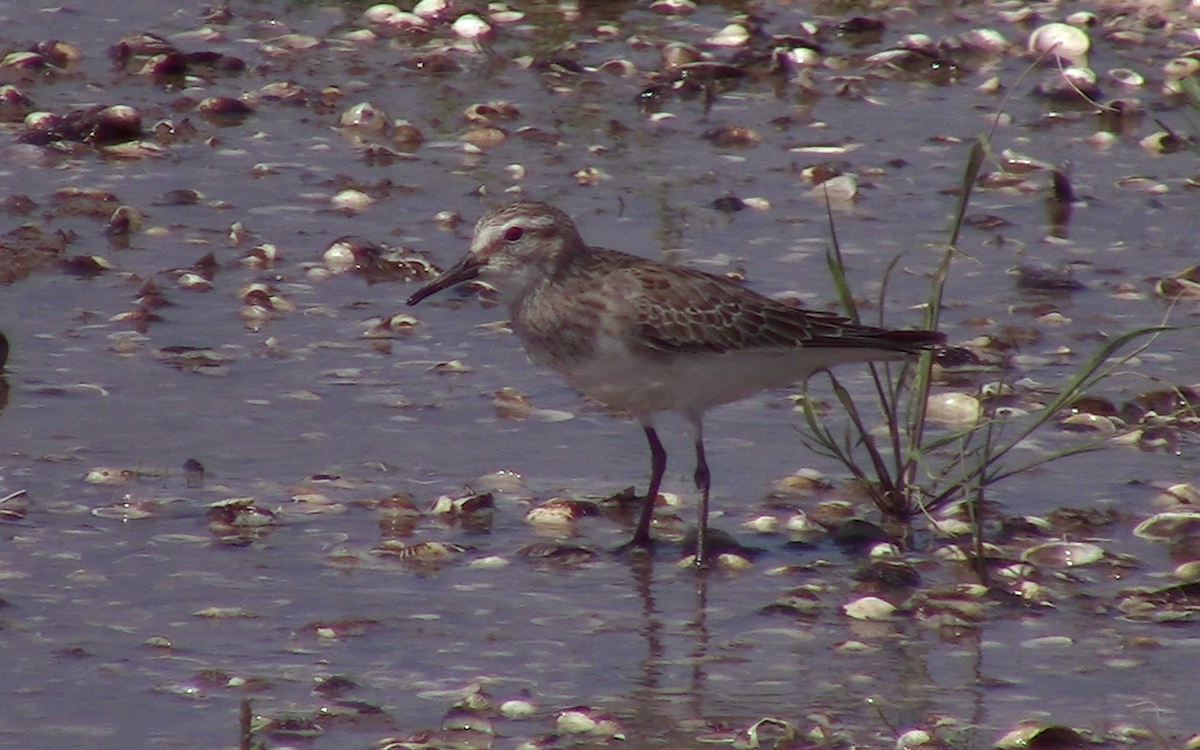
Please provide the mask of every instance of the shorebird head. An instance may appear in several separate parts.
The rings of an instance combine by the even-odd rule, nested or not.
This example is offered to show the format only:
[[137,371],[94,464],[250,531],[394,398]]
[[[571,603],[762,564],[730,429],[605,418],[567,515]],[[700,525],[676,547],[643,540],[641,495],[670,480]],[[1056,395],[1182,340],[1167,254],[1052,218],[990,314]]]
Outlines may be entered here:
[[457,263],[411,296],[406,302],[410,306],[437,292],[463,282],[478,278],[494,286],[503,298],[512,299],[531,287],[540,280],[550,277],[569,255],[585,245],[571,219],[557,208],[541,202],[521,200],[494,209],[483,215],[476,224],[470,250]]

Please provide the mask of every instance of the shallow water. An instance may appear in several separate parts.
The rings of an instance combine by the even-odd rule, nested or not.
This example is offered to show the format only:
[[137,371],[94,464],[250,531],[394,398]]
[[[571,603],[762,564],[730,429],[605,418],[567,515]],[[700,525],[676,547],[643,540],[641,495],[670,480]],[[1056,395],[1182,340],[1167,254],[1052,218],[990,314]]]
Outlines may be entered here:
[[[499,32],[490,55],[469,47],[444,53],[459,69],[438,74],[406,64],[454,38],[442,25],[425,41],[348,41],[343,34],[364,27],[360,8],[233,3],[228,20],[207,25],[194,7],[166,13],[153,4],[66,8],[0,4],[7,50],[51,38],[75,43],[84,56],[66,72],[2,72],[43,111],[122,103],[142,109],[145,129],[163,120],[196,127],[152,157],[116,160],[84,147],[66,155],[20,142],[20,118],[0,125],[5,196],[28,195],[33,210],[0,212],[6,254],[68,241],[64,256],[101,255],[114,270],[76,275],[50,262],[0,288],[0,327],[11,343],[0,429],[0,497],[23,490],[27,512],[0,518],[0,746],[19,747],[234,746],[242,696],[263,716],[305,715],[353,699],[355,716],[323,717],[315,747],[355,747],[438,728],[463,691],[478,683],[499,700],[527,690],[539,709],[529,721],[492,718],[497,748],[553,733],[556,711],[583,704],[616,716],[631,747],[697,747],[717,729],[739,730],[768,715],[846,742],[894,743],[897,732],[952,721],[942,740],[988,746],[1023,719],[1119,735],[1128,725],[1177,740],[1197,731],[1193,668],[1200,645],[1194,619],[1165,625],[1123,617],[1115,607],[1123,588],[1163,585],[1197,545],[1149,543],[1131,535],[1161,487],[1197,480],[1195,438],[1160,452],[1115,446],[1013,478],[990,495],[1008,515],[1044,515],[1057,508],[1116,509],[1117,523],[1086,532],[1110,554],[1105,564],[1043,575],[1053,607],[999,602],[975,628],[931,628],[912,610],[884,623],[852,622],[839,607],[872,589],[851,576],[866,560],[825,540],[804,547],[739,525],[767,511],[771,483],[804,466],[844,479],[837,466],[803,449],[790,400],[774,392],[714,411],[705,422],[718,526],[765,550],[748,570],[697,577],[666,544],[650,565],[608,554],[630,531],[607,517],[584,518],[570,540],[597,553],[582,565],[536,565],[517,551],[541,538],[522,519],[531,505],[557,495],[605,496],[646,480],[649,459],[639,428],[586,407],[562,382],[529,366],[514,337],[492,327],[505,313],[447,293],[411,311],[402,304],[417,284],[320,273],[324,249],[344,234],[411,249],[443,268],[464,252],[473,220],[510,191],[553,202],[574,216],[588,241],[720,272],[741,271],[756,289],[824,307],[835,299],[823,264],[829,225],[801,170],[823,162],[859,175],[859,200],[834,218],[856,293],[873,300],[889,262],[907,252],[888,285],[887,324],[914,325],[946,232],[969,143],[1002,104],[1012,123],[997,128],[991,146],[1069,168],[1080,203],[1055,238],[1045,216],[1049,174],[1032,172],[1029,185],[977,191],[968,213],[1003,217],[1001,228],[964,230],[942,327],[956,344],[1013,325],[1037,334],[1018,351],[1012,376],[1053,389],[1109,335],[1162,321],[1169,304],[1154,296],[1154,281],[1196,263],[1196,152],[1154,155],[1137,144],[1161,122],[1190,133],[1183,105],[1159,94],[1162,64],[1198,44],[1177,26],[1149,31],[1145,45],[1117,45],[1093,29],[1093,69],[1137,68],[1150,80],[1137,94],[1154,110],[1104,150],[1087,142],[1101,124],[1088,106],[1051,104],[1028,94],[1043,73],[1019,80],[1029,61],[1012,51],[946,85],[865,70],[862,58],[918,30],[934,37],[993,26],[1020,50],[1031,26],[1005,21],[1000,7],[921,5],[919,13],[887,12],[883,39],[861,49],[827,29],[823,53],[845,57],[846,70],[814,73],[820,96],[763,76],[717,95],[707,115],[700,99],[667,98],[657,119],[634,104],[668,39],[700,43],[744,9],[740,3],[705,4],[688,17],[666,17],[629,4],[582,4],[582,18],[565,22],[556,4],[529,4],[527,21]],[[439,541],[470,548],[441,566],[415,567],[371,551],[398,533],[379,503],[400,492],[427,510],[441,494],[486,488],[494,471],[515,472],[521,480],[500,493],[486,534],[425,514],[406,541]],[[106,49],[137,29],[164,35],[186,51],[213,50],[245,59],[247,72],[190,80],[181,90],[112,66]],[[1195,385],[1200,356],[1194,330],[1162,336],[1102,392],[1119,403],[1160,384]],[[343,110],[367,100],[419,127],[427,140],[407,159],[375,163],[336,125]],[[205,519],[210,503],[241,496],[278,515],[272,531],[226,544]],[[200,98],[249,94],[286,79],[309,92],[299,104],[260,99],[241,123],[207,121],[194,110]],[[464,108],[498,98],[518,105],[504,142],[476,153],[463,148]],[[680,495],[682,522],[692,521],[691,454],[682,425],[664,418],[668,491]],[[767,33],[791,33],[813,18],[829,29],[851,13],[827,3],[760,4]],[[1080,292],[1028,292],[1007,271],[1028,264],[1073,268]],[[972,579],[930,553],[940,544],[923,532],[908,556],[922,571],[922,590]],[[239,289],[263,281],[294,306],[249,329]],[[639,74],[567,73],[517,59],[556,50],[588,67],[627,57]],[[139,332],[122,319],[149,278],[169,303]],[[65,209],[56,192],[69,187],[111,190],[118,200],[92,215]],[[106,216],[121,203],[146,214],[124,249],[104,235]],[[223,366],[194,372],[168,365],[163,347],[210,347]],[[803,584],[818,594],[812,616],[762,614],[762,608]],[[496,415],[493,393],[514,387],[547,417],[515,421]],[[207,293],[180,288],[178,274],[212,251],[220,266]],[[421,322],[411,334],[364,338],[370,319],[414,312]],[[723,148],[699,136],[722,124],[754,127],[760,144]],[[355,185],[376,199],[359,214],[333,210],[332,196]],[[770,209],[720,213],[710,205],[725,194],[768,199]],[[237,261],[259,242],[278,246],[274,267],[252,270]],[[1046,428],[1022,455],[1066,446],[1075,436]],[[97,466],[130,471],[132,479],[109,485],[85,481]],[[838,75],[864,76],[865,97],[837,96]],[[357,685],[335,696],[312,689],[331,674]],[[458,211],[466,222],[448,231],[433,220],[440,210]],[[1194,300],[1170,309],[1173,322],[1195,324]],[[857,396],[870,397],[864,372],[843,372]],[[585,187],[572,175],[592,165],[608,177]],[[180,188],[202,193],[194,206],[163,199]],[[182,467],[189,458],[204,465],[204,482],[190,482]],[[852,147],[834,155],[795,151],[817,143]],[[1013,97],[977,90],[994,74]],[[433,365],[457,358],[469,372],[441,373]],[[315,35],[318,46],[279,39],[286,32]],[[276,734],[268,747],[307,741]],[[1126,95],[1105,81],[1102,98]],[[553,137],[522,137],[526,125]],[[231,243],[235,221],[249,236]]]

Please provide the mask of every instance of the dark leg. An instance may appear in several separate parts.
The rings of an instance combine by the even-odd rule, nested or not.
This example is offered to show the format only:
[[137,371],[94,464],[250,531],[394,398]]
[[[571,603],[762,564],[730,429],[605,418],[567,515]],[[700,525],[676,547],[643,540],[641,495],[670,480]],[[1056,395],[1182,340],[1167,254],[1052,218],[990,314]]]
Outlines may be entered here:
[[711,475],[706,459],[700,423],[698,419],[694,421],[696,461],[696,468],[694,476],[695,484],[701,495],[699,505],[695,564],[699,567],[708,567],[706,550],[707,524],[709,505],[710,483]]
[[651,465],[652,473],[641,516],[633,537],[627,546],[649,547],[653,544],[649,532],[655,503],[666,467],[666,453],[653,427],[644,424],[644,429],[651,451]]

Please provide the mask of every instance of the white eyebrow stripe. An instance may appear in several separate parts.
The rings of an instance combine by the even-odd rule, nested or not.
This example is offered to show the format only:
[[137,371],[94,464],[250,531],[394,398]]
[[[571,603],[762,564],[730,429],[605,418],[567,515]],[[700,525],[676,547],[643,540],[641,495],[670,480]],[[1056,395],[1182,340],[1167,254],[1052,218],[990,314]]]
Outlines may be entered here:
[[555,225],[556,220],[553,216],[539,215],[537,216],[514,216],[505,222],[488,226],[481,232],[477,229],[478,240],[480,245],[490,245],[496,238],[503,237],[506,231],[513,226],[518,226],[530,229],[532,231],[539,231],[549,229]]
[[537,216],[535,217],[515,217],[503,226],[505,230],[511,226],[518,225],[535,229],[545,229],[555,224],[554,218],[549,216]]

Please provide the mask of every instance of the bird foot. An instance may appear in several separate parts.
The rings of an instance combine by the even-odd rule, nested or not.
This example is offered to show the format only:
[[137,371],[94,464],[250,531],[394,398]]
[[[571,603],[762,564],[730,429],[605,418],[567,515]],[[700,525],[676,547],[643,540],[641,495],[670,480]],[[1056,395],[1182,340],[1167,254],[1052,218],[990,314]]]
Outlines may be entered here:
[[685,554],[694,555],[694,565],[698,568],[708,568],[716,557],[722,554],[729,553],[744,555],[752,554],[753,550],[739,543],[735,537],[728,533],[718,529],[708,528],[704,536],[703,555],[698,554],[698,535],[695,529],[690,530],[682,542],[682,548]]
[[614,554],[623,555],[633,553],[649,554],[653,552],[655,544],[654,540],[646,534],[645,538],[640,538],[636,535],[631,540],[617,547],[613,551]]

